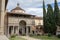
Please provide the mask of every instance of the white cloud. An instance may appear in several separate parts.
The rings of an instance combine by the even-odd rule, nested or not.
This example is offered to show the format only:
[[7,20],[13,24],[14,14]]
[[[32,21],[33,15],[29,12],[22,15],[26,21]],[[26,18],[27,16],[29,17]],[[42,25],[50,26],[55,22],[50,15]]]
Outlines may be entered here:
[[[20,7],[26,10],[26,12],[32,14],[40,16],[44,15],[43,14],[43,12],[42,8],[39,7],[41,7],[43,3],[42,4],[43,0],[9,0],[8,4],[7,9],[10,10],[14,8],[15,8],[17,3],[20,3]],[[54,0],[44,0],[46,5],[47,4],[49,3],[50,4],[54,3]],[[60,0],[57,0],[57,2],[60,2]]]
[[[50,4],[54,3],[55,0],[44,0],[47,5],[49,3]],[[57,0],[57,2],[60,2],[60,0]]]
[[[40,0],[9,0],[9,1],[8,5],[10,5],[12,8],[12,6],[18,4],[16,3],[20,3],[20,4],[22,7],[23,8],[35,7],[36,7],[40,6],[38,5],[39,3],[41,7],[42,5],[42,1]],[[8,7],[9,7],[10,6],[8,6]]]
[[41,8],[29,8],[25,9],[26,11],[26,13],[33,14],[34,15],[41,16],[42,18],[43,14],[43,9]]
[[[15,5],[15,7],[17,3],[20,3],[21,7],[24,8],[29,8],[33,7],[33,8],[37,7],[42,6],[42,4],[43,0],[13,0],[9,0],[8,4],[8,8],[10,5],[11,7]],[[50,4],[54,3],[54,0],[44,0],[45,2],[45,4],[51,3]],[[60,0],[56,0],[59,2],[60,2]]]

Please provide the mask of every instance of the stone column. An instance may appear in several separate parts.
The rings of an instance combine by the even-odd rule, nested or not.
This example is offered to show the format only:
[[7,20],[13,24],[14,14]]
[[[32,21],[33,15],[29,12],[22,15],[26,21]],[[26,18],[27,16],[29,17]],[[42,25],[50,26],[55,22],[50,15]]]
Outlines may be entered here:
[[22,34],[24,34],[24,27],[22,27]]
[[8,38],[10,36],[9,33],[9,25],[8,28]]
[[3,35],[4,33],[4,22],[5,10],[5,0],[0,0],[0,35]]
[[14,26],[12,26],[11,29],[11,35],[15,34],[14,33]]
[[7,0],[0,0],[0,39],[3,40],[9,40],[4,34],[4,18],[6,13],[5,10],[5,1]]
[[14,34],[14,27],[13,25],[13,29],[12,33]]
[[15,28],[15,34],[19,35],[18,34],[18,30],[19,32],[18,27],[17,25]]
[[30,34],[32,34],[32,26],[30,26]]
[[14,34],[18,34],[18,27],[16,27],[16,33]]
[[28,26],[26,26],[26,36],[28,36]]
[[19,25],[18,27],[17,33],[19,36]]

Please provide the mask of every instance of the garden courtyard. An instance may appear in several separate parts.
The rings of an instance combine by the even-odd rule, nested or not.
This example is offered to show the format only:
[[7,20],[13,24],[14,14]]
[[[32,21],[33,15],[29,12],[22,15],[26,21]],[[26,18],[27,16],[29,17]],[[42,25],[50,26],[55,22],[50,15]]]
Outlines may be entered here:
[[26,39],[19,37],[12,37],[14,38],[10,38],[10,40],[26,40]]
[[12,40],[60,40],[60,38],[59,38],[55,36],[49,36],[51,37],[45,36],[29,36],[31,37],[27,36],[17,36],[9,39]]
[[27,36],[17,36],[9,39],[12,40],[42,40],[40,39],[39,39]]
[[60,40],[60,38],[59,38],[55,36],[49,36],[51,37],[47,36],[31,36],[31,37],[43,40]]

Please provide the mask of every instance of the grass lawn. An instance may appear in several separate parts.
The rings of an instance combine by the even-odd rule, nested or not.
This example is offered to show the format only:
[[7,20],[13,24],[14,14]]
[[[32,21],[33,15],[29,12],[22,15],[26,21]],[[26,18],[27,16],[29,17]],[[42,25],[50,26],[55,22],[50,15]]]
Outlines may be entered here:
[[20,37],[16,37],[14,38],[10,38],[10,40],[27,40],[25,39]]
[[44,40],[60,40],[60,39],[54,36],[49,37],[47,36],[30,36],[32,37]]

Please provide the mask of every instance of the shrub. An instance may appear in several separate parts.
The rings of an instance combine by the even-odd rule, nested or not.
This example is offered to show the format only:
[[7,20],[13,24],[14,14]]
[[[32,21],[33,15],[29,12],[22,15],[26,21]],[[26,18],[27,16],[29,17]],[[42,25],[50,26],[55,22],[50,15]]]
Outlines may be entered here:
[[60,38],[60,34],[58,34],[57,37]]
[[26,36],[26,34],[22,34],[22,36]]
[[15,35],[11,35],[11,38],[14,38],[18,35],[13,34]]
[[34,36],[38,36],[35,34],[29,34],[30,37]]
[[31,36],[33,36],[33,34],[28,35]]
[[37,36],[42,36],[39,34],[37,34]]
[[48,37],[51,37],[52,34],[50,33],[48,33]]

